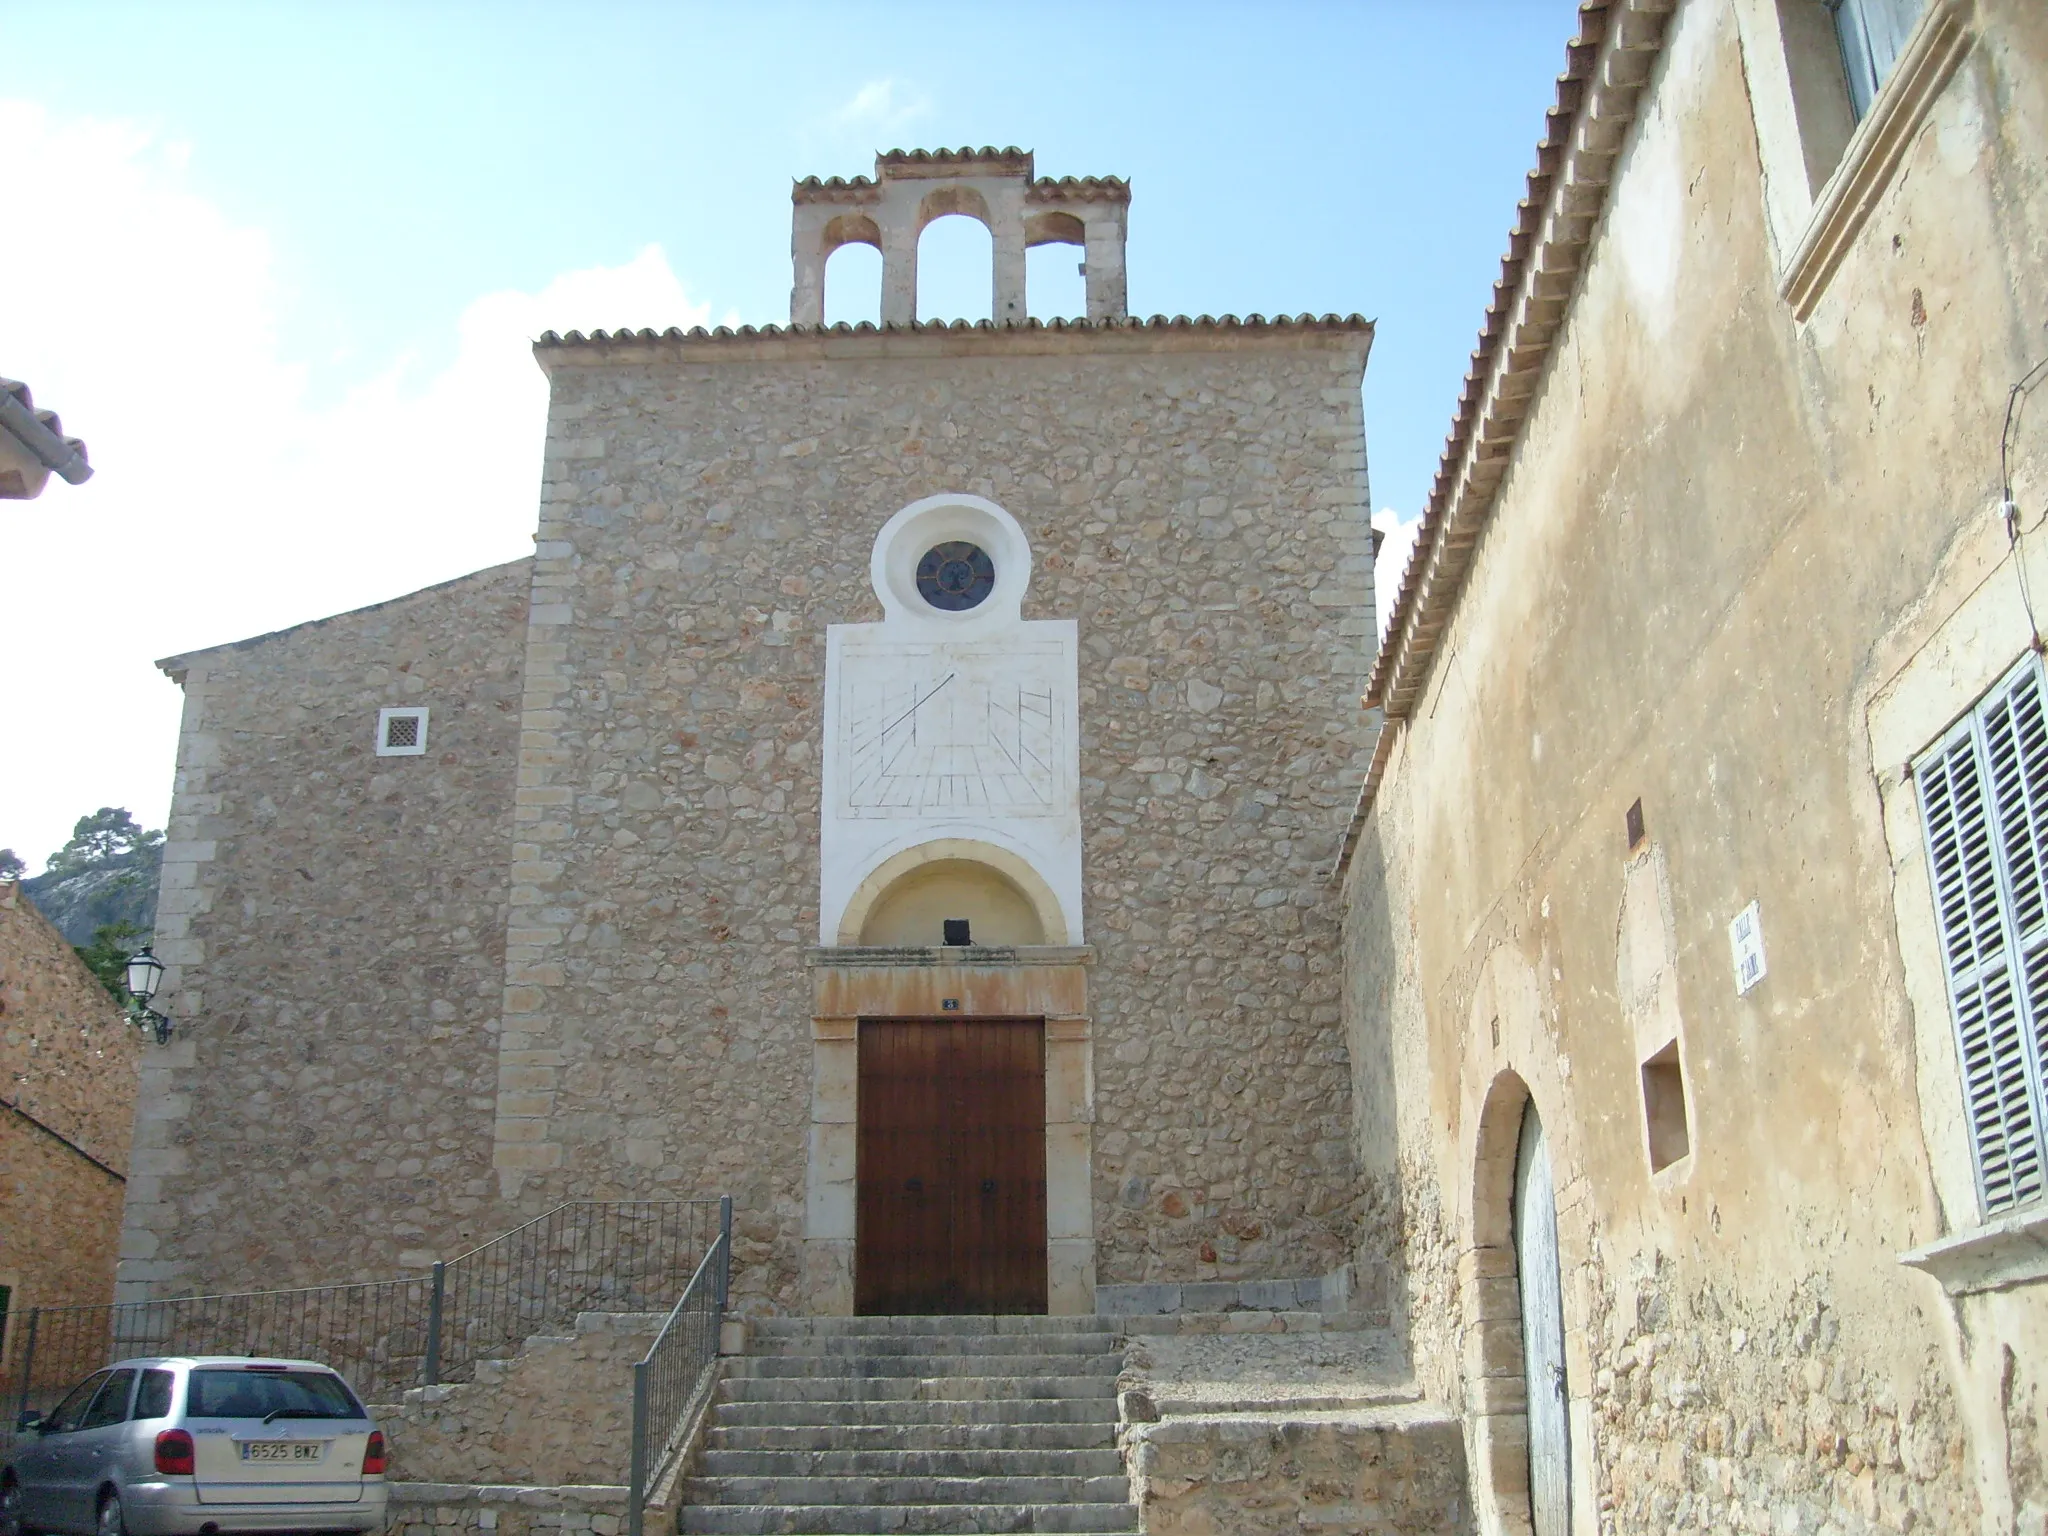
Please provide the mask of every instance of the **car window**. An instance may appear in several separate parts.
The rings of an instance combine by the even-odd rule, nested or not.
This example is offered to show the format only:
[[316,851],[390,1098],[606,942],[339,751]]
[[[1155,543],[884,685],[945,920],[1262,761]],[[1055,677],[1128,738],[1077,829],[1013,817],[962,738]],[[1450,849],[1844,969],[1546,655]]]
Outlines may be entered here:
[[196,1369],[190,1375],[185,1418],[360,1418],[366,1416],[341,1378],[327,1372],[239,1369]]
[[143,1373],[132,1416],[136,1420],[163,1418],[170,1415],[174,1376],[171,1371],[159,1369],[145,1369]]
[[122,1422],[127,1416],[130,1395],[137,1373],[134,1369],[120,1369],[111,1373],[80,1420],[79,1426],[81,1430],[98,1428]]
[[77,1428],[79,1419],[110,1373],[103,1371],[94,1374],[71,1391],[45,1421],[45,1427],[52,1432],[66,1432]]

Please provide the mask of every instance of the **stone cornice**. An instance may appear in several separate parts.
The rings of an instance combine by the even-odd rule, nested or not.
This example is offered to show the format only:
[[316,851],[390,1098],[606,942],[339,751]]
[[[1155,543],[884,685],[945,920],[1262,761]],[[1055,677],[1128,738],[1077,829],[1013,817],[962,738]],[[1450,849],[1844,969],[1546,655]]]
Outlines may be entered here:
[[1579,33],[1567,47],[1567,64],[1510,241],[1387,633],[1365,700],[1386,709],[1390,721],[1405,719],[1427,675],[1437,637],[1449,620],[1478,541],[1574,293],[1583,261],[1604,208],[1610,178],[1661,47],[1673,0],[1589,0],[1579,7]]
[[544,333],[533,346],[542,368],[639,363],[663,359],[697,362],[937,357],[971,355],[1020,355],[1126,351],[1134,353],[1251,349],[1357,351],[1362,362],[1372,340],[1374,323],[1361,315],[1166,317],[1098,321],[1062,320],[999,325],[989,321],[921,322],[909,325],[754,326],[580,333]]

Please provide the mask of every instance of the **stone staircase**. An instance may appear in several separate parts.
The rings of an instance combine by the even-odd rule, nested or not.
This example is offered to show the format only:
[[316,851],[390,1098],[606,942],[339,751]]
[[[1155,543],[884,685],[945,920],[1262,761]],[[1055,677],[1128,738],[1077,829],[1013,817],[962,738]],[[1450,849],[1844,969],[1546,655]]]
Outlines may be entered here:
[[729,1361],[691,1477],[682,1485],[681,1533],[905,1533],[1024,1532],[1100,1533],[1136,1531],[1138,1522],[1117,1446],[1116,1382],[1124,1341],[1112,1322],[1094,1317],[910,1317],[902,1318],[788,1318],[757,1321],[747,1355]]

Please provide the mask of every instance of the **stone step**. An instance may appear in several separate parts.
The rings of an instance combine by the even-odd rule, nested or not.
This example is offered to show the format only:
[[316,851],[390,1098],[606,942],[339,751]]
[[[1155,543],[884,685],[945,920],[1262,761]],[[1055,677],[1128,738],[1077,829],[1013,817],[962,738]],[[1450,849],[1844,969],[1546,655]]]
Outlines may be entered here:
[[1020,1334],[1052,1334],[1114,1330],[1119,1323],[1093,1315],[1055,1316],[961,1314],[953,1315],[822,1317],[774,1317],[749,1320],[749,1328],[755,1338],[830,1337],[864,1334],[883,1336]]
[[1117,1427],[1112,1417],[1093,1422],[934,1423],[923,1419],[908,1423],[731,1425],[715,1420],[705,1436],[705,1452],[945,1451],[984,1450],[1028,1452],[1114,1448]]
[[1122,1457],[1116,1449],[1026,1448],[939,1449],[898,1447],[859,1449],[836,1447],[825,1450],[707,1450],[700,1455],[696,1469],[701,1478],[973,1478],[982,1479],[1059,1477],[1064,1478],[1122,1477]]
[[1101,1398],[1113,1379],[1100,1374],[1081,1375],[991,1376],[948,1375],[936,1377],[907,1376],[863,1378],[848,1376],[787,1379],[728,1375],[720,1384],[721,1399],[728,1402],[796,1402],[997,1401],[1038,1398],[1043,1399]]
[[1113,1379],[1124,1366],[1121,1352],[1094,1354],[971,1354],[929,1353],[865,1356],[763,1355],[734,1358],[727,1363],[727,1380],[757,1379],[872,1380],[897,1378],[980,1377],[1060,1377],[1096,1376]]
[[[920,1398],[908,1395],[853,1401],[824,1397],[781,1396],[741,1401],[728,1398],[717,1404],[713,1424],[718,1428],[880,1426],[927,1425],[936,1426],[1115,1425],[1118,1414],[1117,1401],[1090,1379],[1096,1390],[1087,1395],[1000,1396],[992,1398]],[[749,1382],[749,1389],[784,1388],[786,1383]]]
[[873,1536],[877,1533],[906,1536],[951,1536],[955,1533],[1099,1533],[1136,1531],[1136,1508],[1128,1503],[994,1505],[993,1504],[766,1506],[687,1506],[678,1511],[678,1531],[685,1536],[767,1536]]
[[1094,1476],[1027,1475],[1011,1476],[874,1476],[692,1477],[683,1481],[682,1494],[690,1505],[788,1506],[859,1505],[915,1506],[949,1504],[1121,1503],[1129,1499],[1128,1481],[1122,1474]]
[[1121,1351],[1126,1341],[1121,1333],[1104,1330],[1077,1330],[1048,1333],[929,1333],[792,1334],[749,1340],[749,1357],[851,1358],[866,1359],[934,1353],[950,1355],[1098,1355]]

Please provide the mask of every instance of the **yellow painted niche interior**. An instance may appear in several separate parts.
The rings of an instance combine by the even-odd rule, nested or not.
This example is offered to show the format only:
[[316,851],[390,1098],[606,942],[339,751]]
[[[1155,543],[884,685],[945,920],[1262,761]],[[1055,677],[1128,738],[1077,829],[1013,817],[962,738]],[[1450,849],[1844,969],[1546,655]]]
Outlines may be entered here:
[[870,946],[936,946],[943,942],[943,920],[965,918],[971,923],[971,940],[977,945],[1041,945],[1047,942],[1040,919],[1029,899],[1015,883],[991,867],[969,859],[941,859],[917,866],[892,883],[876,900],[861,929],[859,944]]

